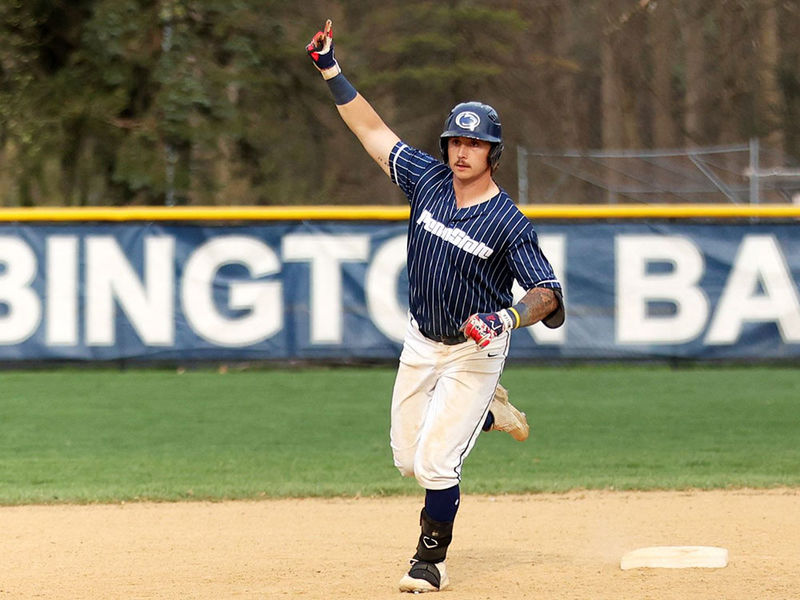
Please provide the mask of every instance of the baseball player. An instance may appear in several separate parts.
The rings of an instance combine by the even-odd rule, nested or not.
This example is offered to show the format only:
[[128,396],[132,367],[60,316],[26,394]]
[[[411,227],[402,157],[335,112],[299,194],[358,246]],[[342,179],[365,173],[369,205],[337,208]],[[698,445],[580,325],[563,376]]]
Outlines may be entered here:
[[[411,210],[408,230],[407,265],[409,284],[409,319],[392,396],[390,437],[394,463],[403,476],[415,477],[426,492],[420,519],[421,531],[409,571],[400,579],[401,592],[436,592],[449,585],[445,561],[459,504],[462,465],[482,430],[500,429],[523,441],[529,435],[525,415],[512,406],[499,382],[509,347],[511,330],[541,321],[552,329],[564,323],[564,309],[560,285],[539,246],[533,226],[492,178],[503,150],[501,122],[494,108],[479,102],[458,103],[448,115],[440,141],[442,161],[404,143],[345,78],[335,57],[330,19],[306,49],[328,85],[342,119],[382,169],[409,199]],[[528,291],[519,303],[512,306],[511,286],[515,279]]]

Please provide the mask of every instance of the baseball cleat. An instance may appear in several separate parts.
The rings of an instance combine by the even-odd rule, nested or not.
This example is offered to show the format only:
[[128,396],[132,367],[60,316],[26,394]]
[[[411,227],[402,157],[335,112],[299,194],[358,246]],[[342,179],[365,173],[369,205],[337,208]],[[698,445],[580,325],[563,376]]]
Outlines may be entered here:
[[399,588],[401,592],[419,593],[432,592],[436,592],[441,590],[448,586],[449,582],[444,561],[436,563],[416,560],[412,562],[412,565],[408,573],[403,576],[399,583]]
[[490,410],[494,417],[494,422],[490,430],[499,430],[509,433],[516,441],[524,441],[528,438],[530,429],[525,413],[520,411],[508,401],[508,392],[502,385],[498,384],[490,406]]

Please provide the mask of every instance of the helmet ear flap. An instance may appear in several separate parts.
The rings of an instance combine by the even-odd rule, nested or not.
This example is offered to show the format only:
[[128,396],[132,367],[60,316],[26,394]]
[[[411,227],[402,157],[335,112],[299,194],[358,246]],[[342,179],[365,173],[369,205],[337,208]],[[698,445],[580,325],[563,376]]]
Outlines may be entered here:
[[440,153],[445,164],[448,164],[449,159],[448,154],[448,138],[442,136],[439,141]]
[[489,163],[493,173],[498,167],[500,158],[504,149],[504,145],[503,142],[493,144],[488,157]]

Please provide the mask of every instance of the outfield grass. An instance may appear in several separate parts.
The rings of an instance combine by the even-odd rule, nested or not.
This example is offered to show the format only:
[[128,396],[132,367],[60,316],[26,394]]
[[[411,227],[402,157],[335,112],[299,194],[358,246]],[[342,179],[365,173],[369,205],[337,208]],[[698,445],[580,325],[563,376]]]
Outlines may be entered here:
[[[393,467],[388,442],[389,403],[394,368],[288,368],[237,372],[191,371],[181,374],[166,370],[61,370],[0,373],[0,504],[14,503],[246,498],[270,496],[353,495],[418,493],[416,482],[402,479]],[[465,493],[502,493],[597,488],[628,489],[799,486],[800,482],[800,371],[788,368],[671,368],[646,366],[508,367],[503,378],[514,403],[527,412],[534,428],[530,440],[521,444],[497,432],[482,435],[463,469]]]

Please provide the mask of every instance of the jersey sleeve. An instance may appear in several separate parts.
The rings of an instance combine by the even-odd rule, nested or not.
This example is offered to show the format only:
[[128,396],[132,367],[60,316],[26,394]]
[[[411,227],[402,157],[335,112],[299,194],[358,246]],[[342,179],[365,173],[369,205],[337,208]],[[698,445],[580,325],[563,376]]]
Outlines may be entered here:
[[533,227],[529,227],[509,246],[508,261],[515,278],[521,287],[526,290],[536,287],[546,287],[560,290],[562,286],[556,277],[553,268],[541,250],[538,244],[538,237]]
[[423,175],[434,166],[440,163],[433,157],[426,153],[407,145],[403,141],[398,141],[390,153],[389,160],[390,175],[392,182],[399,186],[409,200],[413,197],[416,187]]

